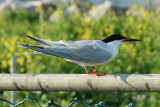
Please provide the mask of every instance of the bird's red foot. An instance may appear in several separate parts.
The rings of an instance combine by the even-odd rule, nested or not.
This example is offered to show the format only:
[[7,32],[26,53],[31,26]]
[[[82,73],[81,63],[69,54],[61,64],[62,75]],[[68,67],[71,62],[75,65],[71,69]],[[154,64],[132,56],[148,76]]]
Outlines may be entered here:
[[96,73],[87,72],[88,75],[94,75]]
[[104,76],[106,74],[104,73],[98,73],[95,75],[100,76]]

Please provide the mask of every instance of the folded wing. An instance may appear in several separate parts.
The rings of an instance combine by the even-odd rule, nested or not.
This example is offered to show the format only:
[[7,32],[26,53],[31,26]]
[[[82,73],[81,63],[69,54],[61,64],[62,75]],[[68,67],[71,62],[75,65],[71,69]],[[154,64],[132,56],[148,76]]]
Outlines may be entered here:
[[101,41],[97,40],[90,40],[72,41],[50,41],[33,37],[28,35],[25,35],[28,37],[42,44],[47,45],[45,46],[38,46],[22,43],[18,43],[21,45],[28,48],[38,51],[43,53],[52,55],[60,57],[67,59],[76,60],[76,61],[85,62],[91,62],[93,63],[98,62],[102,62],[111,59],[112,55],[111,52],[104,49],[100,46],[101,42],[100,44]]
[[79,57],[75,56],[70,49],[65,46],[40,46],[32,45],[24,43],[18,43],[21,45],[28,48],[41,52],[46,54],[53,55],[59,57],[61,57],[67,59],[79,60]]
[[[75,42],[69,41],[61,41],[61,43],[70,48],[76,55],[77,56],[86,61],[93,62],[100,62],[104,61],[109,60],[112,58],[112,53],[108,50],[104,49],[103,46],[102,47],[100,42],[102,41],[96,40],[82,40],[80,41],[73,41]],[[106,46],[105,48],[107,48]]]
[[51,41],[43,39],[40,39],[32,36],[26,35],[25,36],[31,39],[44,45],[51,46],[63,46],[63,44],[62,44],[57,41]]

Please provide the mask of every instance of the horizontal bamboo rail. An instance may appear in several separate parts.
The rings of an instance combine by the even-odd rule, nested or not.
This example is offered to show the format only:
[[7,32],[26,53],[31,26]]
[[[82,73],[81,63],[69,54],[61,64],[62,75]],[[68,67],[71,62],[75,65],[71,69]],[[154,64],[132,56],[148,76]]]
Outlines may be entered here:
[[100,76],[83,74],[0,74],[0,91],[97,91],[116,92],[159,92],[160,90],[160,74],[108,74],[104,76]]

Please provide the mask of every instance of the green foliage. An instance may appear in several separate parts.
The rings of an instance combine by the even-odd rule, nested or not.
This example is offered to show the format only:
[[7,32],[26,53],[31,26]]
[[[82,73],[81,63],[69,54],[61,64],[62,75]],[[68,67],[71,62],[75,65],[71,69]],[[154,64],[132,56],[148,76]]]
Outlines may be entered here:
[[[160,36],[159,38],[160,30],[160,17],[159,10],[152,11],[147,10],[140,15],[136,16],[131,15],[131,14],[128,10],[125,15],[117,15],[113,12],[109,12],[98,20],[93,18],[86,13],[67,14],[60,8],[55,12],[59,18],[55,22],[51,22],[46,18],[44,19],[43,26],[44,35],[40,37],[39,30],[39,16],[34,12],[26,12],[25,10],[19,11],[7,11],[3,12],[0,16],[0,73],[10,73],[10,62],[11,54],[23,52],[36,52],[30,49],[16,48],[11,46],[19,46],[16,42],[23,42],[33,44],[38,44],[22,35],[24,34],[33,35],[33,36],[45,39],[58,41],[59,40],[71,40],[94,39],[104,39],[105,37],[114,33],[119,33],[125,36],[133,38],[140,39],[140,42],[123,44],[118,55],[112,62],[102,66],[98,66],[97,69],[98,72],[105,72],[109,74],[128,74],[135,73],[139,74],[148,73],[159,73],[160,57],[159,58],[160,46]],[[141,93],[131,92],[133,93],[125,92],[121,93],[94,92],[18,92],[18,98],[20,102],[26,95],[37,97],[41,104],[47,102],[51,97],[61,105],[66,105],[68,104],[67,100],[71,97],[79,97],[77,98],[84,101],[88,104],[93,104],[97,103],[102,100],[105,105],[121,106],[126,105],[131,102],[137,107],[147,106],[151,107],[160,106],[159,93]],[[18,73],[57,73],[61,74],[66,73],[86,73],[81,66],[66,61],[61,58],[59,58],[47,55],[18,55]],[[31,103],[27,103],[25,107],[33,105]],[[137,8],[137,12],[141,9]]]

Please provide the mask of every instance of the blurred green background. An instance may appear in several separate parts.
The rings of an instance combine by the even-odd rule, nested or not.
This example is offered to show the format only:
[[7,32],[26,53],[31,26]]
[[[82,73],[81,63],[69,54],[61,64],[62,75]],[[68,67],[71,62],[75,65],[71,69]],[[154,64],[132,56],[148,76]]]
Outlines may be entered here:
[[[67,13],[63,6],[57,6],[56,8],[48,7],[45,9],[42,7],[38,7],[33,11],[28,11],[24,9],[15,10],[11,10],[7,9],[0,13],[0,73],[10,73],[10,67],[11,55],[13,54],[17,56],[18,68],[17,73],[21,74],[24,73],[38,73],[64,74],[81,74],[85,73],[84,69],[80,66],[73,63],[67,62],[63,59],[48,55],[40,55],[18,54],[14,53],[35,52],[35,51],[29,49],[23,48],[13,47],[18,46],[17,42],[21,42],[33,44],[39,44],[23,36],[26,34],[34,36],[39,38],[57,41],[60,40],[78,40],[99,39],[103,39],[112,34],[115,33],[121,34],[128,37],[139,39],[141,40],[140,42],[130,43],[126,43],[121,46],[120,51],[117,57],[111,62],[105,65],[96,67],[98,72],[104,72],[110,74],[154,74],[159,73],[160,63],[160,59],[159,55],[160,51],[160,9],[153,9],[146,7],[140,7],[134,4],[131,8],[136,12],[136,15],[129,10],[119,13],[113,10],[108,10],[106,14],[100,16],[94,17],[88,14],[87,9],[91,9],[95,9],[98,7],[96,5],[92,5],[88,3],[86,9],[76,7],[76,12]],[[102,100],[105,105],[109,105],[111,107],[123,107],[129,104],[129,103],[133,103],[135,107],[156,107],[160,106],[160,94],[151,92],[64,92],[54,92],[48,91],[38,92],[31,92],[23,91],[18,93],[17,102],[22,101],[25,97],[27,95],[37,98],[40,104],[45,105],[46,102],[52,98],[59,104],[66,106],[70,101],[69,101],[71,97],[76,97],[80,100],[85,102],[93,106],[96,102],[97,103]],[[10,94],[9,92],[1,92],[0,97],[9,100]],[[33,107],[34,103],[32,102],[28,102],[20,106],[25,107]],[[0,107],[8,107],[8,104],[4,103],[0,100]],[[54,21],[49,20],[49,16],[54,12]],[[40,15],[43,11],[43,21],[40,22]],[[77,4],[71,4],[75,6]],[[75,104],[75,107],[79,106]]]

